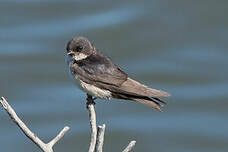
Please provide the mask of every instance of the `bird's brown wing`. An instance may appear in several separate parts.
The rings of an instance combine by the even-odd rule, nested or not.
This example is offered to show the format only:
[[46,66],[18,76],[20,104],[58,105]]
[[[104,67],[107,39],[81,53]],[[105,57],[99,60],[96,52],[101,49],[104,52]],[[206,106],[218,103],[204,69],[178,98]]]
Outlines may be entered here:
[[154,108],[158,110],[159,111],[161,111],[160,107],[164,102],[157,97],[166,97],[170,96],[170,94],[166,92],[159,90],[153,89],[141,84],[138,82],[130,78],[117,66],[111,63],[111,61],[107,58],[103,58],[99,56],[91,56],[93,57],[86,59],[88,60],[83,60],[83,62],[76,63],[72,63],[70,67],[72,72],[80,79],[85,82],[89,84],[91,84],[102,89],[109,90],[115,98],[137,101],[144,104]]
[[170,96],[170,94],[164,91],[153,89],[146,86],[128,77],[126,81],[120,86],[119,86],[118,90],[120,90],[124,93],[127,93],[133,95],[140,96],[155,97],[153,98],[162,97],[166,97]]
[[124,71],[122,71],[119,67],[112,63],[110,59],[102,54],[98,52],[96,53],[98,54],[93,54],[88,57],[85,59],[76,62],[71,64],[70,67],[72,72],[77,75],[82,76],[81,79],[84,79],[84,81],[89,81],[89,84],[94,84],[94,85],[98,84],[103,85],[101,84],[119,87],[122,83],[126,81],[128,76],[127,75]]
[[133,100],[139,102],[155,109],[160,112],[162,111],[161,108],[167,102],[165,102],[157,97],[166,97],[170,96],[170,94],[164,91],[153,89],[146,86],[130,78],[127,78],[127,79],[122,85],[117,88],[115,87],[111,87],[113,88],[109,90],[112,92],[113,96],[117,98],[129,100]]

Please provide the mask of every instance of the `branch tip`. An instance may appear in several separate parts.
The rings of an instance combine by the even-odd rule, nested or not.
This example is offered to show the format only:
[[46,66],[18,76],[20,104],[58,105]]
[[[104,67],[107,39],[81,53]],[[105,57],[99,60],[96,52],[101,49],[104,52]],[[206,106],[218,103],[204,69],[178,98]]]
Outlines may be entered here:
[[59,132],[60,133],[47,144],[51,147],[52,147],[59,141],[70,128],[71,127],[66,126]]
[[106,125],[105,127],[105,124],[103,124],[100,126],[99,124],[98,128],[105,129]]
[[5,98],[3,97],[2,96],[0,101],[4,109],[8,109],[8,105],[9,105]]
[[105,128],[105,124],[101,125],[103,126],[98,126],[97,135],[97,139],[95,148],[95,152],[102,152],[103,148],[104,140]]
[[136,142],[135,140],[134,140],[130,142],[129,145],[121,152],[130,152],[133,148],[135,146]]

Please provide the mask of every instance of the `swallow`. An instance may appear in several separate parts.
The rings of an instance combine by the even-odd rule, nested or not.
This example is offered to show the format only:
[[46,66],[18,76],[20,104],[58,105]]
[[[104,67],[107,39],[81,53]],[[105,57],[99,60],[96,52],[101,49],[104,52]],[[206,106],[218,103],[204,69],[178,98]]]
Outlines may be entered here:
[[82,91],[86,92],[87,96],[96,98],[105,99],[111,99],[111,98],[135,101],[146,105],[155,109],[161,113],[161,107],[167,103],[159,98],[170,97],[170,94],[164,91],[159,90],[150,88],[128,77],[128,75],[118,66],[112,62],[110,58],[104,55],[97,49],[94,46],[87,38],[83,37],[75,37],[68,42],[66,47],[67,53],[66,58],[69,70],[70,75],[76,84]]

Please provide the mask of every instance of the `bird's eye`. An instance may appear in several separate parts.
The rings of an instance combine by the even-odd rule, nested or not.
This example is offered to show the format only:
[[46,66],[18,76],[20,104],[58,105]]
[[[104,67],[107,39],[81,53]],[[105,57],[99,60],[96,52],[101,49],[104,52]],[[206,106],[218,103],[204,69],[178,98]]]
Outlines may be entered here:
[[83,50],[83,46],[77,46],[76,49],[76,51],[81,52]]

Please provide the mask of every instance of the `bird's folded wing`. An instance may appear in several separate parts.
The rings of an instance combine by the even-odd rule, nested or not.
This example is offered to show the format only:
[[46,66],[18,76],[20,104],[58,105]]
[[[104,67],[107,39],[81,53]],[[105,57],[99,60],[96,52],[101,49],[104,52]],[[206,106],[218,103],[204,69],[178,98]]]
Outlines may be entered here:
[[115,75],[111,75],[107,73],[106,74],[98,75],[92,75],[87,73],[83,70],[79,68],[74,68],[76,71],[77,72],[77,76],[83,81],[90,84],[95,85],[95,86],[103,89],[108,90],[114,93],[124,94],[128,95],[137,96],[158,97],[166,97],[170,96],[170,94],[164,91],[153,89],[141,84],[138,82],[128,77],[127,77],[126,81],[125,79],[120,79],[120,77],[116,77]]
[[[83,66],[76,64],[78,63],[74,63],[70,65],[71,70],[73,73],[75,75],[83,81],[89,84],[91,84],[104,89],[111,87],[115,87],[117,88],[127,80],[127,74],[123,72],[120,68],[114,65],[114,66],[107,68],[108,67],[101,65],[103,64],[97,65],[88,64],[85,66],[84,64]],[[104,69],[102,70],[101,71],[101,66]]]
[[166,97],[170,96],[170,94],[164,91],[159,90],[150,88],[132,79],[128,77],[126,81],[122,83],[122,85],[117,89],[121,92],[134,95],[139,96],[156,97]]
[[70,65],[71,71],[76,75],[83,81],[89,84],[91,84],[103,89],[105,89],[115,93],[126,94],[136,96],[157,97],[166,97],[170,96],[170,94],[166,92],[159,90],[153,89],[146,86],[128,77],[126,73],[125,73],[117,66],[111,63],[111,61],[107,58],[101,58],[98,56],[91,56],[91,57],[87,59],[80,63],[74,63]]
[[85,81],[89,81],[89,84],[93,83],[95,84],[99,83],[100,85],[105,84],[113,86],[119,86],[124,82],[127,80],[128,75],[117,66],[118,65],[113,64],[109,58],[103,55],[98,52],[97,54],[91,55],[85,59],[77,62],[70,65],[71,71],[75,73],[77,75],[81,76],[81,79],[84,79]]

